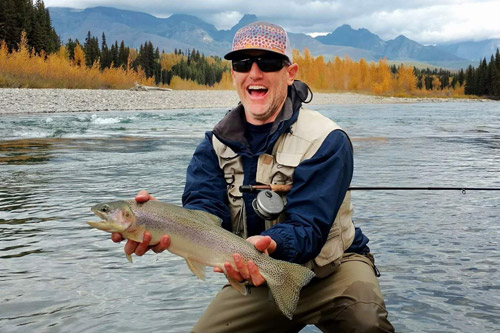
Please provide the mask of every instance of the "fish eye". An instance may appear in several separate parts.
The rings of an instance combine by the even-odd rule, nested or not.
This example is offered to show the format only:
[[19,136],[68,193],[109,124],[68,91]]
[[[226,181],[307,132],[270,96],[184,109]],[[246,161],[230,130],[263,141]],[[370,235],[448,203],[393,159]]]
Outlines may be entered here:
[[109,212],[110,209],[108,205],[103,205],[100,210],[100,211],[104,213]]

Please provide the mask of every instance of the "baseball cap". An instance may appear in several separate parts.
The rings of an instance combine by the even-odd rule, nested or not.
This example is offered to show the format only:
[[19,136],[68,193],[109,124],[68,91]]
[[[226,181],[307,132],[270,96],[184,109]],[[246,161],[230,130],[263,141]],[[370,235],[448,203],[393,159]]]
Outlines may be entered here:
[[246,50],[263,50],[286,56],[291,63],[292,59],[292,52],[287,34],[283,27],[267,22],[259,21],[247,25],[239,29],[235,34],[232,46],[232,50],[223,57],[228,60],[232,60],[239,52]]

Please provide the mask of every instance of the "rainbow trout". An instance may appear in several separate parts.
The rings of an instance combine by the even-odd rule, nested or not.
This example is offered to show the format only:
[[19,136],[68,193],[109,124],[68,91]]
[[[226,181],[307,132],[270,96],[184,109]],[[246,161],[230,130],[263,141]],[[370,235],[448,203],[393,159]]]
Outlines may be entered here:
[[[144,231],[150,231],[152,238],[150,245],[158,244],[162,235],[168,234],[171,239],[169,251],[184,258],[191,271],[201,279],[205,279],[205,266],[220,267],[225,273],[224,262],[233,262],[232,254],[239,253],[244,260],[253,260],[258,267],[261,274],[265,279],[277,306],[284,315],[291,319],[298,303],[300,291],[315,275],[312,271],[303,266],[271,258],[255,249],[254,245],[226,230],[221,227],[221,221],[218,217],[203,211],[186,209],[175,205],[151,200],[144,203],[138,203],[132,201],[120,201],[98,204],[90,209],[103,220],[99,222],[87,222],[91,227],[110,232],[120,232],[125,238],[141,242]],[[248,293],[245,285],[234,280],[228,279],[232,286],[243,294]],[[131,257],[127,256],[130,262]]]

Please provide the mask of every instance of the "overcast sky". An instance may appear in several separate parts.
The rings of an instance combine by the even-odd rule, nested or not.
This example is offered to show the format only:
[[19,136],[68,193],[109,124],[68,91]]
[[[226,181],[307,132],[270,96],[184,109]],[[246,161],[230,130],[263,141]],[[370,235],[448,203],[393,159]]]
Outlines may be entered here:
[[237,23],[244,14],[256,14],[259,19],[273,22],[281,25],[291,32],[314,34],[331,32],[342,24],[349,24],[355,29],[366,28],[386,40],[392,39],[402,34],[409,38],[424,44],[431,44],[449,41],[480,40],[491,38],[500,38],[500,1],[444,0],[382,0],[374,1],[352,0],[316,1],[304,0],[275,0],[263,1],[217,0],[213,1],[199,0],[44,0],[46,7],[55,6],[77,8],[86,8],[98,6],[106,6],[144,12],[160,17],[167,17],[173,14],[190,14],[198,17],[220,29],[229,29]]

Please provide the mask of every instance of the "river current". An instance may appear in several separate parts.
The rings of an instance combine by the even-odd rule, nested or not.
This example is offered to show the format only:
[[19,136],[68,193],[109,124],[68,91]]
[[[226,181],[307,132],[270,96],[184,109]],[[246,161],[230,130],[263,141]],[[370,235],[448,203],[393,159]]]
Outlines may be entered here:
[[[191,109],[147,111],[112,111],[92,113],[25,114],[0,116],[0,332],[128,332],[147,331],[188,332],[225,281],[225,277],[207,270],[207,281],[198,280],[189,270],[183,259],[169,253],[149,254],[129,264],[123,253],[123,245],[113,243],[107,233],[89,228],[85,221],[96,220],[89,208],[98,202],[132,198],[139,189],[146,189],[163,201],[180,204],[186,168],[195,147],[226,111],[222,109]],[[370,246],[382,275],[379,279],[391,320],[398,332],[495,332],[500,326],[500,191],[426,191],[353,191],[354,221],[370,239]],[[500,102],[447,102],[403,104],[311,106],[334,120],[348,132],[354,143],[355,170],[351,186],[500,187]],[[315,327],[306,327],[302,332],[317,332]]]

